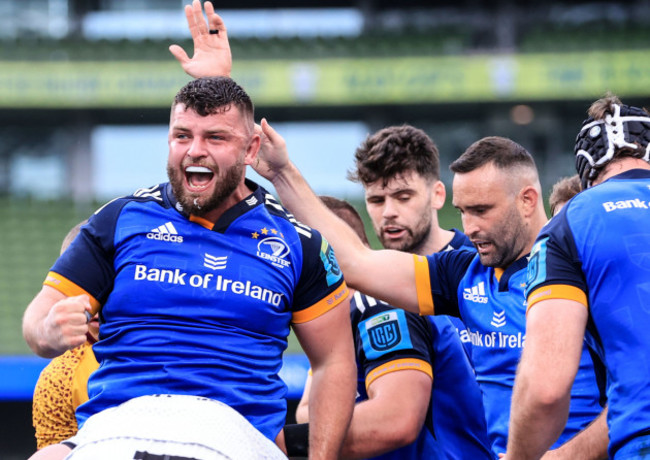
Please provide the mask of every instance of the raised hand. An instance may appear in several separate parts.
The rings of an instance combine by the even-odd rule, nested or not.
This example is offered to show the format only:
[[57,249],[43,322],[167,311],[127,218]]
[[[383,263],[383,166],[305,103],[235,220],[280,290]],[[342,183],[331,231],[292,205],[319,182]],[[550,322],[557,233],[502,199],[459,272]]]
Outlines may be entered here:
[[266,179],[272,182],[276,175],[277,175],[290,165],[290,162],[285,140],[271,127],[264,117],[260,124],[255,127],[257,133],[261,139],[261,144],[256,161],[252,165],[256,172]]
[[209,1],[204,2],[204,7],[207,18],[207,24],[204,18],[200,0],[193,0],[192,5],[185,5],[185,12],[188,25],[194,44],[194,53],[191,59],[184,49],[178,45],[174,44],[169,47],[170,51],[179,62],[186,73],[195,78],[214,76],[230,76],[232,65],[232,58],[226,28],[222,19],[214,10],[213,4]]

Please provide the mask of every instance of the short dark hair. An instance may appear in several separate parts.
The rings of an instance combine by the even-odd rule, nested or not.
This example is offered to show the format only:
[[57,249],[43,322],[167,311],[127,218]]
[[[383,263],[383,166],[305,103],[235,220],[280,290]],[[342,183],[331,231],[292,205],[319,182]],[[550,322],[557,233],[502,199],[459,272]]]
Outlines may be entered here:
[[201,116],[207,116],[212,114],[226,111],[232,106],[237,107],[243,115],[248,116],[254,121],[254,106],[249,96],[242,87],[229,77],[204,77],[192,80],[179,90],[174,99],[172,108],[179,104],[183,104],[187,109],[191,109]]
[[508,169],[517,166],[527,166],[536,169],[536,165],[532,156],[523,146],[507,138],[495,136],[480,139],[469,146],[463,154],[450,165],[450,170],[455,173],[467,173],[475,170],[489,163],[493,164],[500,169]]
[[566,177],[561,179],[553,185],[552,191],[549,198],[549,204],[551,212],[551,216],[555,214],[555,210],[559,204],[565,203],[582,190],[580,178],[577,174],[570,177]]
[[69,247],[72,242],[80,232],[81,227],[87,223],[89,219],[85,219],[77,224],[71,228],[64,238],[60,250],[61,255]]
[[348,179],[366,185],[381,179],[384,186],[393,178],[406,172],[413,171],[417,173],[427,180],[438,180],[440,176],[439,155],[438,149],[432,139],[423,131],[410,125],[403,125],[384,128],[369,136],[365,140],[356,150],[355,155],[356,170],[348,172]]
[[363,220],[357,211],[349,202],[330,196],[323,195],[319,197],[324,204],[341,219],[344,221],[354,230],[365,245],[369,246],[369,242],[366,235]]

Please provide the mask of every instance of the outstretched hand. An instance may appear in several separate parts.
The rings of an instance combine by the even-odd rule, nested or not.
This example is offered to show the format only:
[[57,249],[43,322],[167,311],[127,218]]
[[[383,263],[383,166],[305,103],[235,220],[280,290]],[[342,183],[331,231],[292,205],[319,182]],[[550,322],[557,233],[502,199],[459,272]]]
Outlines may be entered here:
[[264,117],[260,124],[255,126],[256,133],[261,137],[261,144],[256,161],[252,165],[256,172],[266,179],[272,182],[275,177],[289,166],[290,162],[285,140],[271,127]]
[[214,76],[230,76],[232,65],[232,58],[225,24],[219,15],[215,13],[213,5],[210,1],[206,1],[204,5],[207,22],[204,18],[200,0],[193,0],[192,5],[185,5],[185,12],[188,25],[194,44],[194,53],[191,59],[183,48],[175,44],[170,46],[169,50],[180,63],[186,73],[195,78]]

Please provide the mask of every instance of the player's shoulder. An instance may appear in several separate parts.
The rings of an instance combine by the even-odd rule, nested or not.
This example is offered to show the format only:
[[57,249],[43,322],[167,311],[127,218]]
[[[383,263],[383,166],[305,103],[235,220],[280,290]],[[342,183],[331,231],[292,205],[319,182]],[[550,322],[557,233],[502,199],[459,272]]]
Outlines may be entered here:
[[464,233],[459,230],[455,228],[451,228],[450,230],[453,234],[452,238],[447,245],[441,252],[446,252],[455,250],[460,249],[473,249],[473,246],[469,238]]
[[271,193],[260,187],[260,192],[263,200],[262,204],[265,210],[274,221],[279,222],[283,226],[290,229],[301,242],[303,246],[316,244],[320,247],[322,238],[321,234],[315,229],[298,221],[293,214],[288,211]]
[[174,206],[173,196],[171,193],[171,186],[167,183],[162,183],[150,187],[140,188],[136,190],[131,194],[114,198],[101,206],[94,213],[92,217],[99,216],[105,219],[110,216],[115,216],[120,214],[125,206],[131,203],[150,203],[158,205],[165,208],[169,208]]
[[425,322],[425,318],[413,313],[404,310],[394,306],[384,301],[362,293],[356,290],[351,299],[351,308],[354,312],[353,317],[360,321],[364,320],[379,314],[394,310],[402,312],[407,316],[417,320],[418,318]]

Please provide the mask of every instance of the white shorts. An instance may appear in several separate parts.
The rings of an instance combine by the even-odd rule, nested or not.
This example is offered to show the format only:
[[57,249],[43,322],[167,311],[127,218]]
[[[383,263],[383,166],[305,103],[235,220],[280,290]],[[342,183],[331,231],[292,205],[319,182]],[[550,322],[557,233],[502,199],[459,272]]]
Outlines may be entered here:
[[178,395],[154,395],[135,398],[113,408],[108,409],[89,417],[77,435],[67,441],[76,446],[65,460],[119,460],[176,458],[182,460],[240,459],[245,460],[286,460],[286,457],[276,445],[257,430],[239,413],[221,402],[201,397]]

